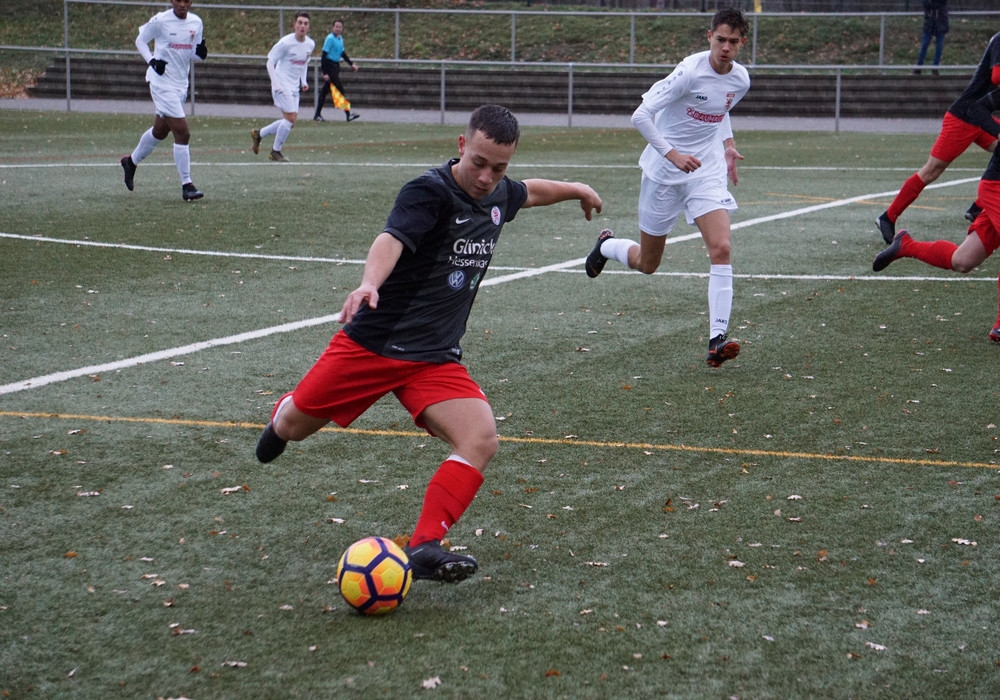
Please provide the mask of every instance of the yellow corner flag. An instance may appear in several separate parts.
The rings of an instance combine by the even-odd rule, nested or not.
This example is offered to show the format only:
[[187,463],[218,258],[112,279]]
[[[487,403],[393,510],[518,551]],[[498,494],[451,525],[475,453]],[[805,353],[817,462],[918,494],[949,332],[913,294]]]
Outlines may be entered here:
[[351,107],[350,103],[338,89],[331,84],[330,89],[333,102],[335,108],[347,111],[350,111]]

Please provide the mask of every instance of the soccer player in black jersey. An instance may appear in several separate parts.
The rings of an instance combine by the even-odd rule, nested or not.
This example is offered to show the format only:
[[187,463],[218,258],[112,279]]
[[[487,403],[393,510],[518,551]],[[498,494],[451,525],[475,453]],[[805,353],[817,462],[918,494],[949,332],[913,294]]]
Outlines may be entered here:
[[483,393],[462,364],[461,340],[472,305],[488,268],[501,228],[522,209],[577,199],[587,220],[602,209],[602,200],[589,185],[540,179],[512,180],[505,175],[520,136],[518,121],[504,106],[486,105],[474,110],[465,132],[457,138],[459,156],[407,183],[398,195],[383,232],[376,237],[368,253],[361,285],[347,296],[340,314],[345,325],[295,389],[277,401],[270,421],[257,442],[256,457],[267,463],[282,453],[288,440],[301,441],[332,421],[345,428],[386,393],[393,392],[419,426],[450,445],[450,453],[429,481],[419,519],[406,549],[416,578],[458,583],[476,572],[478,562],[472,557],[443,550],[439,541],[469,506],[483,480],[482,473],[499,448],[494,414]]
[[[1000,83],[1000,32],[991,38],[976,70],[962,94],[950,105],[943,118],[941,129],[925,164],[906,180],[887,210],[876,219],[877,228],[886,243],[890,245],[895,235],[895,224],[906,208],[916,200],[925,188],[943,174],[953,160],[962,154],[974,143],[987,151],[993,152],[997,142],[992,114],[975,113],[975,104],[983,97],[997,88]],[[977,199],[966,213],[966,219],[974,220],[981,209],[981,204]]]
[[[893,224],[889,230],[881,226],[888,212],[879,217],[880,228],[889,246],[874,259],[873,269],[878,272],[900,257],[914,257],[934,266],[965,273],[977,267],[1000,246],[1000,161],[997,156],[997,140],[1000,135],[1000,123],[992,115],[1000,108],[1000,33],[994,35],[970,85],[945,116],[945,125],[935,144],[935,149],[943,146],[950,117],[953,136],[960,132],[970,137],[961,150],[974,141],[994,153],[979,184],[976,202],[967,214],[972,221],[968,231],[965,241],[960,245],[944,240],[929,242],[916,242],[904,229],[896,233]],[[997,319],[989,334],[989,339],[1000,344],[1000,309]],[[893,205],[903,196],[911,180],[920,181],[920,172],[909,179]],[[935,177],[951,162],[938,160],[940,168]],[[933,148],[926,168],[936,160]],[[972,139],[972,133],[978,133],[980,138]]]
[[[873,266],[874,271],[881,271],[895,260],[905,257],[915,258],[933,266],[962,273],[970,272],[982,263],[1000,247],[1000,150],[994,150],[993,155],[979,183],[976,197],[983,209],[970,225],[965,239],[960,245],[948,240],[940,240],[928,242],[914,240],[905,229],[895,234],[891,244],[874,259]],[[978,100],[974,109],[989,114],[1000,109],[1000,89]],[[1000,343],[1000,313],[989,335],[991,341]],[[1000,125],[996,129],[1000,135]]]

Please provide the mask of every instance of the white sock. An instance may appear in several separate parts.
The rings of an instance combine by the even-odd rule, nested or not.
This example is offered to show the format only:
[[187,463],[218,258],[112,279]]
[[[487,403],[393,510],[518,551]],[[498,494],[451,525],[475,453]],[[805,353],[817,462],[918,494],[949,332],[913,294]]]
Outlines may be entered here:
[[282,119],[279,123],[274,141],[273,150],[280,152],[282,149],[284,143],[288,137],[290,132],[294,125],[292,122],[286,119]]
[[263,128],[259,132],[262,137],[274,134],[277,132],[280,125],[285,119],[279,119],[269,124]]
[[618,238],[610,238],[602,243],[601,248],[601,254],[607,258],[615,260],[621,263],[627,267],[629,266],[628,255],[630,249],[639,244],[634,241],[628,239]]
[[152,127],[142,134],[136,147],[131,155],[132,161],[136,165],[152,153],[161,140],[154,137]]
[[710,338],[727,333],[733,298],[733,274],[731,265],[710,265],[710,272],[708,294],[710,321]]
[[179,174],[182,185],[187,184],[192,182],[190,160],[190,154],[189,145],[180,145],[175,143],[173,149],[174,160]]

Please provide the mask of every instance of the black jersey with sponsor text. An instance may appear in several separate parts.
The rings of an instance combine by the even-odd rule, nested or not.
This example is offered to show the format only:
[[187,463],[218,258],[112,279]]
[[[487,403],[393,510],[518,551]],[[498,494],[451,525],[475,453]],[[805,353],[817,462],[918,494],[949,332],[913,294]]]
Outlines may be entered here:
[[453,159],[441,166],[427,171],[404,186],[398,195],[384,230],[404,244],[404,250],[395,267],[380,288],[377,310],[364,305],[344,329],[350,338],[367,349],[385,357],[424,362],[459,362],[462,355],[460,344],[472,305],[490,262],[503,224],[513,219],[527,199],[527,189],[523,183],[504,177],[491,194],[479,200],[469,197],[455,181],[451,169],[458,159]]
[[966,122],[978,126],[995,137],[1000,135],[1000,128],[993,119],[990,107],[996,108],[989,102],[999,102],[997,87],[992,81],[992,72],[994,67],[1000,65],[1000,33],[996,33],[991,39],[971,79],[964,91],[951,105],[947,111]]

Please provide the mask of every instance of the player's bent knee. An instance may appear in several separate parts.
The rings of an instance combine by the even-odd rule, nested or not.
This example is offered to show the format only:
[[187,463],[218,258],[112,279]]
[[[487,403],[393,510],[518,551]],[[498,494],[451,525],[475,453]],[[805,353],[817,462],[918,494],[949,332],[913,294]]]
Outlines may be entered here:
[[656,272],[661,261],[645,261],[640,259],[637,263],[634,269],[644,274],[650,275]]

